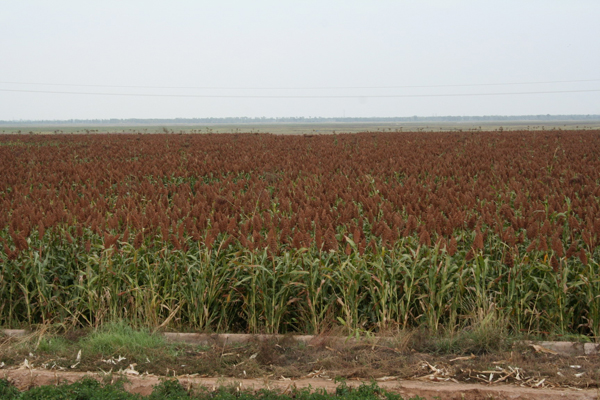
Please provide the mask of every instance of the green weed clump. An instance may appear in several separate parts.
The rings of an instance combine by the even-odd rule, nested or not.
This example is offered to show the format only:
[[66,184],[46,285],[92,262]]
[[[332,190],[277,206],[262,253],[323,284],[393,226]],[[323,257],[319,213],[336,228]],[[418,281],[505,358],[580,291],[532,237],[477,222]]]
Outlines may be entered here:
[[117,354],[128,357],[133,356],[140,358],[146,357],[154,351],[168,349],[168,345],[163,336],[151,333],[146,329],[135,329],[122,320],[114,323],[109,323],[94,331],[79,342],[84,353],[89,353],[113,356]]
[[16,387],[12,386],[6,379],[0,379],[0,398],[9,400],[16,399],[18,395],[19,397],[19,392]]
[[[322,390],[311,391],[311,389],[295,390],[289,395],[267,390],[261,390],[256,392],[231,390],[222,387],[215,392],[209,392],[205,390],[187,390],[175,380],[165,380],[156,386],[151,394],[145,397],[125,391],[122,383],[104,385],[90,378],[86,378],[77,383],[54,386],[42,386],[33,388],[21,393],[6,380],[0,378],[0,395],[3,400],[139,400],[143,399],[154,400],[276,400],[402,400],[401,396],[386,391],[378,387],[375,383],[368,385],[364,384],[357,388],[352,388],[343,383],[338,386],[335,393],[329,394]],[[420,399],[415,396],[414,400]]]

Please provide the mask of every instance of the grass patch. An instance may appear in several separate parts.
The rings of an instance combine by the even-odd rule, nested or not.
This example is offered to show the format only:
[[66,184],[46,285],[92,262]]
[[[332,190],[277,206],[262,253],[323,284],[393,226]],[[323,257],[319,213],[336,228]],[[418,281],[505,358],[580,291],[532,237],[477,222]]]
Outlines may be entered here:
[[37,348],[38,351],[48,353],[60,353],[65,352],[68,348],[70,344],[67,340],[60,336],[47,336],[40,338]]
[[16,399],[19,394],[19,392],[16,387],[12,386],[6,379],[0,379],[0,398],[5,399]]
[[167,400],[193,399],[202,400],[230,400],[235,398],[246,400],[326,400],[335,398],[341,400],[402,400],[400,395],[388,392],[378,387],[375,383],[368,385],[363,384],[357,388],[351,388],[343,382],[336,388],[336,392],[329,394],[323,391],[306,389],[292,391],[290,395],[283,394],[270,390],[261,390],[257,392],[247,391],[238,392],[239,388],[221,388],[215,392],[204,390],[191,391],[184,388],[179,382],[172,380],[166,380],[155,386],[152,394],[144,397],[126,392],[123,387],[122,383],[104,385],[93,379],[87,378],[73,384],[53,386],[40,386],[21,393],[6,380],[0,380],[0,394],[4,400],[32,400],[36,399],[55,400],[128,400],[132,399]]
[[132,358],[144,358],[159,351],[170,350],[171,346],[166,341],[164,337],[158,334],[154,334],[145,329],[138,330],[133,328],[125,322],[121,321],[116,323],[107,324],[80,340],[80,344],[83,352],[111,356],[121,355]]
[[[162,335],[152,333],[146,329],[133,328],[125,322],[119,322],[105,325],[95,330],[86,329],[59,333],[43,329],[23,337],[16,338],[6,337],[0,341],[0,361],[8,365],[20,365],[26,358],[29,363],[36,366],[45,365],[52,367],[88,371],[113,365],[116,369],[125,368],[128,364],[135,363],[146,366],[153,366],[156,361],[169,365],[177,357],[181,347],[167,342]],[[111,360],[120,360],[110,365]],[[110,360],[108,364],[101,360]]]

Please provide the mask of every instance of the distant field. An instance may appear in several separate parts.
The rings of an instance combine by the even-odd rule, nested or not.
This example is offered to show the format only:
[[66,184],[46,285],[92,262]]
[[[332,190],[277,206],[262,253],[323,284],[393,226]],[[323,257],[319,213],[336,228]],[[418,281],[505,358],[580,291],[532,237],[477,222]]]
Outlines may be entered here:
[[340,135],[282,135],[252,134],[0,135],[0,301],[0,325],[12,327],[42,323],[83,326],[125,319],[136,325],[167,326],[182,330],[265,333],[288,332],[318,333],[335,326],[353,335],[422,326],[433,331],[480,326],[539,335],[585,335],[592,341],[600,335],[600,130],[502,132],[374,132]]
[[0,125],[0,133],[12,134],[20,132],[25,134],[30,132],[38,134],[67,133],[134,133],[138,132],[147,133],[254,133],[293,134],[324,134],[370,132],[393,132],[400,131],[404,132],[417,131],[437,132],[444,131],[496,131],[501,129],[510,131],[519,130],[577,130],[600,129],[600,121],[569,121],[549,121],[545,124],[538,121],[511,121],[476,123],[455,123],[451,122],[413,123],[299,123],[241,124],[167,125],[108,125],[97,126],[69,125],[43,126],[39,125],[21,126]]

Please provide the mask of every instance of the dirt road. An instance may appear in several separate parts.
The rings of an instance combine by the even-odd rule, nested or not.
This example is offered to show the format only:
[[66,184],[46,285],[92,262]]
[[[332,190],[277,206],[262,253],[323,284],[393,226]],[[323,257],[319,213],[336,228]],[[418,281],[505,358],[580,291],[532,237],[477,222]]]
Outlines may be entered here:
[[[381,387],[387,390],[399,393],[405,398],[419,396],[429,399],[482,399],[486,398],[503,399],[533,399],[548,400],[569,399],[584,400],[600,399],[600,392],[596,389],[536,389],[502,384],[490,385],[447,382],[427,382],[404,380],[385,380],[376,383]],[[122,375],[112,374],[55,371],[40,369],[12,369],[8,370],[0,370],[0,377],[7,379],[17,387],[22,390],[41,385],[54,385],[62,383],[71,383],[81,379],[86,376],[106,382],[124,377],[129,381],[124,385],[127,391],[144,395],[150,394],[153,388],[163,377],[152,375],[144,375],[126,374]],[[294,388],[321,388],[331,392],[339,385],[333,381],[319,378],[290,380],[278,380],[273,378],[255,379],[241,379],[191,376],[176,376],[180,383],[189,388],[203,386],[211,390],[221,386],[242,390],[247,389],[254,390],[263,388],[289,391]],[[357,386],[364,382],[359,380],[349,380],[347,386]]]

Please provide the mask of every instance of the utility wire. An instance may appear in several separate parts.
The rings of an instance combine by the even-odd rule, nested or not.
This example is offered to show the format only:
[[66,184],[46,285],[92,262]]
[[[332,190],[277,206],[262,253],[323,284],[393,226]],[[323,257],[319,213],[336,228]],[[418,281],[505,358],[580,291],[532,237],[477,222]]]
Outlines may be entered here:
[[485,96],[525,95],[542,94],[574,93],[593,92],[600,92],[600,89],[568,90],[540,91],[510,92],[482,93],[464,93],[442,94],[417,94],[395,95],[203,95],[169,94],[147,94],[125,93],[76,92],[60,91],[29,90],[8,89],[0,89],[0,92],[37,93],[54,94],[87,95],[110,96],[147,97],[211,98],[301,98],[311,99],[320,98],[406,98],[431,97],[462,97]]
[[584,80],[541,81],[527,82],[489,83],[461,84],[422,85],[377,86],[366,86],[312,87],[240,87],[184,86],[145,86],[123,85],[101,85],[79,84],[43,83],[0,81],[0,84],[34,85],[49,86],[80,87],[126,88],[151,89],[192,89],[215,90],[330,90],[353,89],[392,89],[415,88],[464,87],[498,86],[513,85],[525,85],[548,84],[588,82],[598,82],[600,79],[586,79]]

